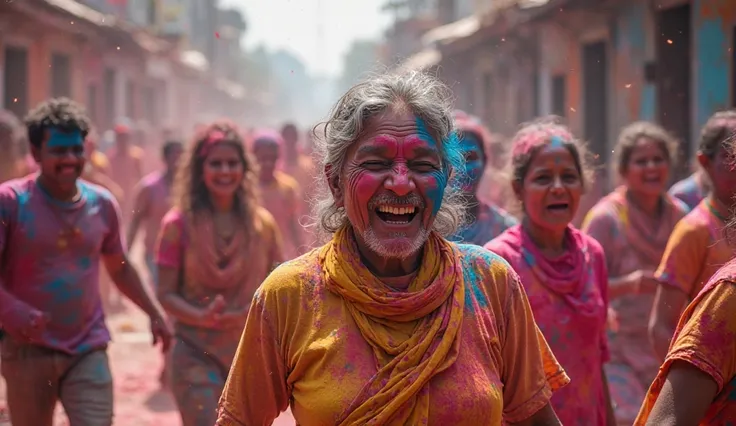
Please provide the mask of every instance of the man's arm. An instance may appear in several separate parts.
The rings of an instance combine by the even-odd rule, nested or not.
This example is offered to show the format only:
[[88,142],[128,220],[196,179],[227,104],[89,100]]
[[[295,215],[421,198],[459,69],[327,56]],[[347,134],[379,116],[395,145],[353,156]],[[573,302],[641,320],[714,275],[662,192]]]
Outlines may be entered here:
[[112,280],[120,291],[153,319],[158,317],[163,318],[164,316],[163,311],[154,294],[149,286],[144,285],[139,275],[124,253],[117,254],[103,255],[103,260],[106,268]]

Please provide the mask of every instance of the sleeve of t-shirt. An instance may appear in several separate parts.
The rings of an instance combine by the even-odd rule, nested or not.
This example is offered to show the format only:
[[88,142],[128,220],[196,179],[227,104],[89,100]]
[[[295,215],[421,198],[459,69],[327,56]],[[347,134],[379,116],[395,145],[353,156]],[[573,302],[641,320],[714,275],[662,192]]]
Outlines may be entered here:
[[695,287],[699,287],[697,281],[706,258],[709,244],[709,234],[707,229],[696,227],[691,224],[688,217],[678,222],[670,235],[660,264],[655,274],[656,279],[664,285],[679,289],[691,298],[695,296],[692,292]]
[[121,213],[119,205],[112,194],[106,191],[106,193],[102,199],[104,200],[106,217],[108,224],[108,231],[103,240],[101,252],[105,255],[117,255],[125,252],[125,242],[121,230]]
[[217,426],[269,426],[280,414],[288,408],[290,393],[286,382],[287,370],[281,349],[276,337],[279,332],[274,329],[275,325],[272,316],[276,310],[268,308],[272,303],[267,299],[276,297],[260,290],[269,286],[269,281],[282,279],[278,269],[268,278],[253,298],[242,336],[223,391],[219,402]]
[[724,384],[729,382],[736,373],[736,309],[736,284],[729,282],[721,282],[713,287],[708,293],[699,295],[700,300],[687,308],[681,320],[681,328],[675,339],[665,360],[666,367],[676,360],[681,360],[689,363],[712,377],[718,386],[718,393],[722,391]]
[[[0,186],[0,259],[6,259],[5,251],[9,249],[11,244],[9,240],[9,236],[16,224],[16,217],[18,209],[18,198],[16,193],[9,185]],[[11,331],[17,328],[24,326],[24,319],[28,318],[33,308],[17,298],[7,290],[4,283],[0,281],[0,328],[4,328]],[[4,260],[2,266],[4,267]]]
[[536,324],[526,295],[516,274],[511,270],[508,277],[509,285],[509,293],[506,304],[507,308],[504,313],[505,331],[502,346],[503,365],[501,376],[504,386],[504,420],[513,423],[527,419],[548,404],[553,392],[569,382],[569,378],[555,358]]
[[158,238],[155,252],[156,264],[160,266],[177,269],[182,266],[182,262],[184,250],[184,216],[177,210],[172,210],[167,213],[162,221],[161,228]]

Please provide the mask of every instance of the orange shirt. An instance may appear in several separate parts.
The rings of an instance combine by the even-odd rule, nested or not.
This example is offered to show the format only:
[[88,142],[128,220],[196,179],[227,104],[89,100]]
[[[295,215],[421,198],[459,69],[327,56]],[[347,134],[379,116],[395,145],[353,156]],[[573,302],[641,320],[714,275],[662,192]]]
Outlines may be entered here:
[[[289,406],[298,424],[302,426],[333,425],[378,370],[378,366],[372,350],[353,319],[343,298],[328,290],[318,258],[319,249],[280,266],[264,282],[255,295],[232,369],[220,402],[221,408],[217,426],[268,425]],[[567,384],[569,379],[550,351],[545,340],[535,323],[529,303],[516,274],[506,261],[479,246],[458,245],[465,284],[465,305],[459,336],[461,349],[454,363],[430,379],[430,425],[475,426],[479,424],[501,425],[502,421],[517,422],[528,418],[548,403],[553,391]],[[406,322],[393,327],[388,323],[384,329],[396,343],[406,340]]]
[[662,390],[672,363],[676,361],[684,361],[694,366],[711,377],[717,383],[717,395],[699,425],[729,425],[736,417],[736,376],[736,306],[736,262],[732,261],[714,275],[704,289],[686,309],[681,317],[667,356],[656,378],[650,388],[635,424],[637,426],[645,425]]

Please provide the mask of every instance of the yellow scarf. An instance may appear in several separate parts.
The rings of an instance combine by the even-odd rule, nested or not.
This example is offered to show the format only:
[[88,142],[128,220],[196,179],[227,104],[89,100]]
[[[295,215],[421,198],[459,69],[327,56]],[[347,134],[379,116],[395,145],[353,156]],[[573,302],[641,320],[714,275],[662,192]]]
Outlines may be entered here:
[[[428,424],[430,393],[429,382],[432,377],[450,367],[456,360],[459,350],[459,336],[464,310],[464,282],[459,254],[454,246],[433,232],[424,246],[420,269],[406,292],[392,292],[362,264],[351,227],[344,227],[335,234],[331,241],[320,250],[319,259],[327,288],[343,298],[364,339],[371,345],[377,364],[378,371],[341,415],[338,425],[383,425]],[[391,338],[389,330],[408,325],[412,331],[406,340],[400,341]]]

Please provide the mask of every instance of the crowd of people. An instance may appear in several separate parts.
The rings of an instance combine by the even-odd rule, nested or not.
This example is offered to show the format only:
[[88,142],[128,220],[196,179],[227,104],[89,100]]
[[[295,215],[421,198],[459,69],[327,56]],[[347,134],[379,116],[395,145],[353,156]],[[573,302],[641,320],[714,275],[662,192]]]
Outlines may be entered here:
[[[165,362],[160,384],[174,395],[184,426],[270,425],[288,407],[299,425],[725,425],[736,420],[736,324],[729,306],[736,308],[736,263],[730,242],[736,189],[736,110],[716,112],[704,126],[698,143],[697,172],[668,189],[678,159],[676,139],[656,123],[636,122],[621,130],[611,168],[619,185],[587,212],[581,212],[581,198],[594,186],[594,153],[557,117],[541,117],[522,125],[511,139],[493,134],[476,116],[452,109],[450,89],[430,75],[410,72],[373,77],[351,88],[336,104],[325,123],[300,141],[300,131],[290,123],[279,129],[247,129],[225,120],[197,125],[186,142],[167,132],[143,145],[130,122],[122,120],[112,129],[114,145],[102,153],[99,136],[81,106],[65,98],[48,100],[31,111],[23,123],[7,111],[0,111],[0,144],[8,155],[0,159],[0,282],[1,370],[7,385],[7,401],[13,426],[51,426],[54,407],[61,402],[72,426],[110,426],[113,422],[113,380],[106,351],[110,338],[104,315],[121,312],[121,294],[149,315],[155,344],[160,341]],[[133,267],[130,250],[142,230],[145,271]],[[145,164],[153,149],[160,151],[160,165]],[[579,229],[574,225],[580,212],[586,215]]]

